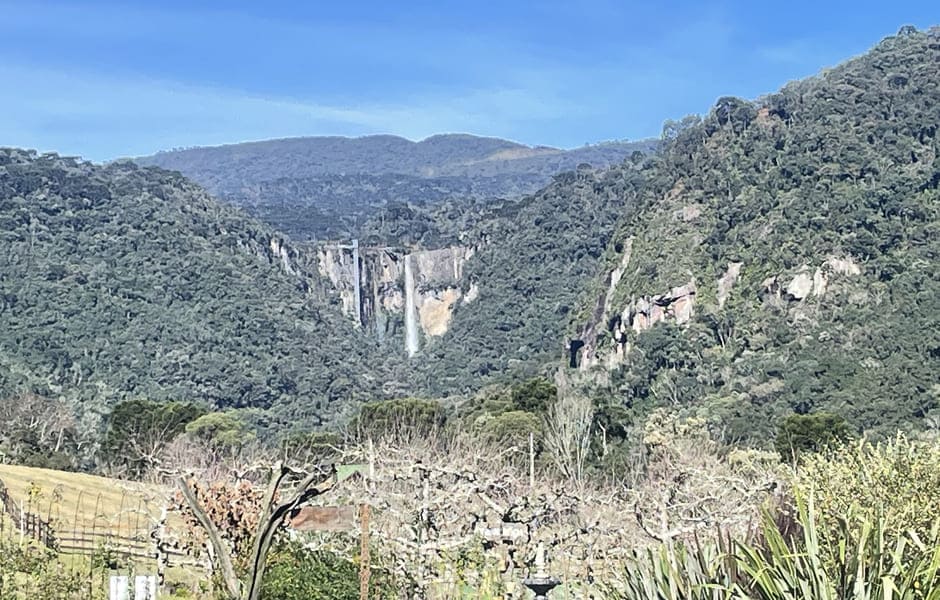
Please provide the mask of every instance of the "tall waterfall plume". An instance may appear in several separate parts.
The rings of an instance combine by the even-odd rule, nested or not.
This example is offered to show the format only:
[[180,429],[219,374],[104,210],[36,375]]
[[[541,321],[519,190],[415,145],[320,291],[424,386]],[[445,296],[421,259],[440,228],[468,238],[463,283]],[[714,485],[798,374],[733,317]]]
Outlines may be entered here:
[[417,353],[419,346],[418,321],[417,309],[415,301],[416,288],[412,264],[412,255],[406,254],[404,258],[404,275],[405,309],[404,313],[406,350],[409,357]]

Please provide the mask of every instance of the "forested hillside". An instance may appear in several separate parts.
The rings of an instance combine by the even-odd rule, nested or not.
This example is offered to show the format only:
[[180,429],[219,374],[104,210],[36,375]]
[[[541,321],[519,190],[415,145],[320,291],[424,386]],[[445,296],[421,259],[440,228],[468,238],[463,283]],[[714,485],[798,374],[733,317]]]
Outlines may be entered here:
[[417,143],[392,135],[377,135],[354,138],[338,137],[317,137],[293,138],[169,151],[135,160],[140,163],[180,171],[215,192],[231,191],[243,185],[286,178],[297,179],[320,175],[361,173],[375,175],[392,173],[426,178],[463,176],[490,177],[501,175],[538,175],[546,180],[558,172],[585,162],[599,165],[617,162],[634,151],[650,147],[652,142],[609,142],[567,151],[549,147],[532,147],[502,139],[459,134],[435,135]]
[[386,379],[362,372],[362,363],[381,371],[374,343],[357,332],[325,298],[320,280],[309,271],[305,255],[272,230],[211,198],[200,188],[174,173],[119,163],[103,167],[67,158],[6,149],[0,151],[0,372],[0,392],[7,394],[30,391],[42,396],[66,398],[84,416],[106,414],[117,401],[129,398],[187,400],[213,407],[272,407],[277,414],[299,416],[304,426],[329,419],[361,398],[374,399]]
[[247,407],[270,409],[266,417],[283,426],[310,427],[322,422],[333,423],[364,401],[411,395],[447,395],[475,390],[490,383],[552,370],[569,312],[600,265],[599,259],[624,203],[612,186],[600,196],[593,191],[607,176],[589,169],[566,173],[544,191],[517,201],[449,201],[424,209],[400,203],[389,206],[364,229],[367,243],[395,239],[410,245],[437,247],[455,243],[475,244],[479,252],[468,264],[466,285],[479,284],[480,298],[457,308],[450,333],[430,341],[418,356],[406,360],[401,333],[380,343],[341,312],[329,283],[319,276],[316,253],[225,205],[177,174],[124,162],[100,166],[54,155],[6,149],[0,165],[2,241],[7,249],[0,261],[0,391],[7,395],[26,392],[65,400],[91,423],[124,399],[192,401],[216,409]]
[[[411,206],[414,211],[424,213],[432,212],[444,203],[468,213],[479,208],[479,201],[506,197],[515,199],[543,186],[541,176],[517,174],[473,178],[457,176],[426,178],[411,175],[393,174],[374,175],[362,173],[349,175],[327,175],[298,178],[285,178],[261,182],[225,193],[223,199],[242,208],[257,218],[298,240],[339,240],[365,237],[367,221],[388,218],[388,209],[397,206]],[[406,239],[386,236],[381,242],[389,244],[402,244]]]
[[461,203],[477,199],[514,198],[535,192],[549,183],[554,175],[586,163],[600,168],[619,163],[636,151],[648,151],[656,145],[654,141],[600,143],[571,150],[528,146],[496,138],[451,134],[434,136],[418,142],[387,135],[356,138],[328,137],[297,138],[171,151],[137,159],[138,164],[158,166],[179,171],[227,201],[245,208],[248,212],[297,239],[339,239],[359,236],[363,223],[392,201],[430,207],[446,199]]
[[647,164],[605,256],[607,265],[571,328],[580,368],[610,383],[602,391],[635,417],[655,406],[678,406],[705,418],[728,438],[767,444],[779,416],[827,410],[844,416],[857,430],[884,434],[938,416],[940,348],[940,29],[921,32],[906,28],[861,57],[752,102],[722,97],[708,116],[667,124],[664,146]]
[[517,376],[552,371],[563,353],[565,329],[590,283],[600,270],[602,256],[620,215],[627,209],[633,197],[625,191],[639,184],[640,171],[636,163],[628,162],[621,167],[609,171],[579,170],[560,174],[550,186],[517,202],[506,202],[471,225],[464,237],[479,245],[479,251],[467,265],[468,282],[479,285],[479,300],[457,308],[449,331],[426,350],[426,367],[434,392],[444,393],[449,389],[470,387],[511,372]]

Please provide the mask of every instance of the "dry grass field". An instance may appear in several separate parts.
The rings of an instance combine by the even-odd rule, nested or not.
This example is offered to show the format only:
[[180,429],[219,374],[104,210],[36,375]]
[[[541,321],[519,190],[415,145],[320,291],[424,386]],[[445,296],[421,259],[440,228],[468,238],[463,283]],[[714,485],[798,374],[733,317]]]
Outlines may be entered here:
[[0,465],[0,479],[13,500],[27,510],[50,522],[55,530],[62,533],[109,533],[113,535],[130,536],[146,534],[159,517],[169,491],[159,487],[79,473],[75,473],[11,465]]

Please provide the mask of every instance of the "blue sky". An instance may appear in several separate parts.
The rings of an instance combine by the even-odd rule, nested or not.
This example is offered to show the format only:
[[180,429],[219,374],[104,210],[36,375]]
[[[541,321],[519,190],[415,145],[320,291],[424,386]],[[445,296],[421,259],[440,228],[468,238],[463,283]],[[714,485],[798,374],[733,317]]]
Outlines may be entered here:
[[665,119],[706,111],[722,94],[752,98],[863,52],[907,23],[923,28],[940,23],[940,8],[935,1],[911,2],[761,2],[550,0],[524,2],[383,0],[379,1],[167,0],[148,2],[0,0],[0,144],[51,150],[98,160],[151,153],[161,149],[303,135],[393,133],[417,140],[441,132],[466,132],[504,137],[528,143],[570,147],[603,140],[657,136]]

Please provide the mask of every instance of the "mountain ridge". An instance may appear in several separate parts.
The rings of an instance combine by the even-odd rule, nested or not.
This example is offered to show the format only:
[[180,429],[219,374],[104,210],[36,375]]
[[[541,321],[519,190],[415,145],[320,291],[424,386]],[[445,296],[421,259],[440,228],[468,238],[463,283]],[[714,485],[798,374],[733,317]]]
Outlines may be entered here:
[[[153,155],[133,158],[139,164],[179,171],[216,193],[234,190],[240,185],[286,178],[361,173],[373,175],[395,174],[425,177],[474,175],[471,166],[499,160],[495,173],[531,172],[531,164],[516,161],[539,161],[551,156],[571,168],[591,155],[603,166],[622,159],[635,149],[649,148],[653,143],[650,139],[633,142],[611,141],[570,149],[528,145],[504,139],[462,134],[439,134],[417,141],[394,135],[380,134],[356,137],[336,136],[315,136],[284,138],[164,151]],[[555,167],[557,160],[550,163],[554,173],[565,169]]]
[[636,152],[646,152],[656,146],[650,139],[633,142],[614,141],[568,150],[539,146],[530,146],[502,139],[464,134],[440,134],[415,142],[397,136],[379,135],[352,138],[337,136],[290,138],[172,151],[135,159],[138,164],[179,171],[223,199],[278,228],[287,229],[296,239],[358,238],[362,224],[392,202],[431,205],[446,200],[461,202],[478,199],[517,198],[539,191],[556,174],[587,163],[600,169],[618,163]]

